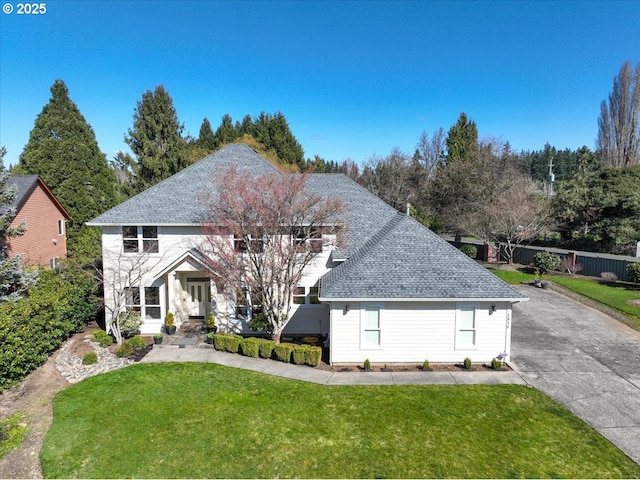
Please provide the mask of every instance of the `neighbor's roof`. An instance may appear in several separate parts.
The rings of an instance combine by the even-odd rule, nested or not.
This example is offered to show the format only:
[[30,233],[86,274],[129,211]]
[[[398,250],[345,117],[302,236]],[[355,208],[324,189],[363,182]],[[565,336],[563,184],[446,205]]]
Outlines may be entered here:
[[93,226],[124,225],[200,225],[206,217],[206,210],[201,195],[212,188],[212,180],[215,175],[232,167],[241,172],[246,170],[254,174],[263,171],[279,171],[276,167],[245,144],[232,144],[208,156],[97,217],[87,224]]
[[320,296],[321,300],[440,300],[450,299],[467,300],[500,300],[521,301],[527,298],[511,287],[444,240],[410,217],[397,212],[389,221],[345,262],[337,266],[322,277],[320,284]]
[[13,201],[8,205],[4,205],[0,206],[0,214],[4,214],[8,208],[15,208],[16,212],[19,212],[37,186],[39,185],[52,202],[60,211],[66,219],[71,218],[68,212],[41,178],[37,175],[9,175],[5,184],[5,188],[15,188],[15,195]]

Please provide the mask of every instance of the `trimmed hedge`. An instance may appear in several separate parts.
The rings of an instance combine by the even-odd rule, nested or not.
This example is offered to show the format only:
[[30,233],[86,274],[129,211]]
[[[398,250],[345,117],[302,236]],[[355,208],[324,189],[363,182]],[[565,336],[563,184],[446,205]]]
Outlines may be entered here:
[[289,343],[284,343],[276,344],[271,340],[261,338],[251,337],[244,338],[240,336],[226,333],[212,334],[214,347],[217,350],[237,353],[254,358],[272,358],[274,351],[277,360],[287,363],[293,363],[299,365],[308,365],[314,367],[318,366],[321,360],[322,354],[322,348],[318,346],[313,346],[304,344],[300,345]]
[[214,342],[214,346],[216,350],[225,351],[232,353],[238,353],[240,343],[243,339],[242,337],[237,335],[225,333],[222,333],[213,335]]
[[296,345],[294,344],[284,342],[275,345],[275,352],[277,359],[281,361],[286,363],[290,363],[293,350]]
[[91,300],[94,290],[94,283],[80,274],[62,267],[60,273],[46,269],[40,270],[38,284],[29,288],[25,297],[15,302],[5,302],[0,305],[0,378],[0,391],[17,383],[47,360],[49,354],[57,349],[72,333],[79,332],[96,314],[95,300]]
[[306,345],[295,345],[293,349],[292,356],[292,362],[297,365],[302,365],[306,363],[308,346]]
[[307,351],[306,349],[305,363],[310,366],[314,367],[318,366],[321,360],[322,354],[322,348],[318,346],[308,346]]
[[260,357],[265,358],[271,358],[273,354],[275,347],[275,342],[271,340],[265,339],[260,339],[259,348],[259,353]]
[[243,355],[254,358],[258,358],[259,354],[259,347],[260,343],[258,339],[254,337],[248,337],[240,340],[240,348]]

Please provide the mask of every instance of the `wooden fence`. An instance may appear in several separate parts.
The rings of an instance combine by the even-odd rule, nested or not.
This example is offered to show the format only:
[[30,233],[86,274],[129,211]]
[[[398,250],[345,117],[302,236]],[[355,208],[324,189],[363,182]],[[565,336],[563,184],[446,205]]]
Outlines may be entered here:
[[[604,272],[612,272],[621,280],[628,282],[627,265],[631,263],[640,263],[640,257],[635,257],[569,250],[549,247],[527,246],[522,246],[515,249],[513,262],[518,264],[527,265],[533,264],[534,255],[539,252],[548,252],[557,254],[562,258],[569,256],[574,262],[582,267],[579,274],[598,277]],[[469,240],[465,239],[460,243],[449,239],[450,243],[458,248],[465,244],[474,244],[478,250],[477,259],[488,262],[502,261],[506,260],[500,255],[500,246],[487,245],[480,241]]]

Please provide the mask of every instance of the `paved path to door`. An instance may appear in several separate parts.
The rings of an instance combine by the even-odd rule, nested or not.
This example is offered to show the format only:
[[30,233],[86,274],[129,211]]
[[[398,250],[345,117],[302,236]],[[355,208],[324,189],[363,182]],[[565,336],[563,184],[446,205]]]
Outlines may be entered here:
[[640,463],[640,333],[601,313],[554,292],[523,285],[520,290],[532,300],[514,305],[510,364],[526,382],[566,406],[576,415],[593,427],[638,463]]

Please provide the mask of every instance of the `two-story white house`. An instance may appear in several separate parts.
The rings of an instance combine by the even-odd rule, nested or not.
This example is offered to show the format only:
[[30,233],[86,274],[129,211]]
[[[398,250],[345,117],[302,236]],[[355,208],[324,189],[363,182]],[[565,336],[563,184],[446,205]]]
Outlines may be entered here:
[[[528,299],[407,215],[401,214],[343,174],[310,174],[305,185],[312,193],[341,199],[345,208],[346,238],[340,248],[320,248],[294,292],[291,319],[282,334],[328,336],[331,363],[362,363],[365,358],[377,363],[459,362],[467,356],[475,362],[489,361],[499,355],[510,354],[511,304]],[[213,312],[222,331],[249,333],[247,322],[247,295],[242,291],[231,293],[218,287],[225,282],[210,266],[199,247],[205,239],[202,225],[206,215],[201,195],[213,188],[212,177],[232,167],[249,175],[279,170],[245,144],[232,144],[218,151],[94,219],[87,224],[101,227],[107,316],[127,307],[140,311],[144,322],[141,327],[142,334],[160,333],[167,311],[175,314],[177,326],[185,322],[204,320],[209,312]]]

